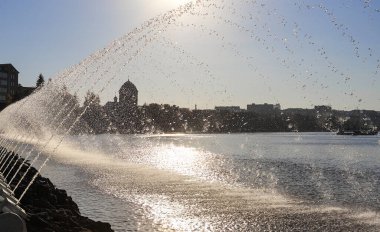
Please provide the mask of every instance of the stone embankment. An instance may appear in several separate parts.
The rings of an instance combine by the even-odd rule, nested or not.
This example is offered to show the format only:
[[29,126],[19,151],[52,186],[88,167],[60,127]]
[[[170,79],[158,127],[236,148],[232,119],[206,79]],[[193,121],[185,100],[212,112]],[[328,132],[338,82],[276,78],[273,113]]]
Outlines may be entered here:
[[[59,232],[109,232],[113,231],[109,223],[106,223],[92,220],[87,217],[82,216],[77,205],[70,196],[67,195],[66,191],[56,188],[49,179],[38,174],[35,180],[20,202],[20,206],[25,210],[29,217],[25,220],[28,232],[50,232],[54,231]],[[6,167],[8,162],[14,163],[18,159],[16,166],[11,168],[12,164],[2,173],[8,173],[11,169],[11,172],[8,176],[7,180],[8,184],[18,169],[16,176],[10,185],[11,189],[13,189],[30,166],[28,162],[23,163],[24,159],[19,159],[19,155],[9,152],[8,153],[5,159],[7,163],[2,167]],[[15,197],[18,199],[30,182],[37,171],[34,167],[30,167],[29,171],[15,192]]]

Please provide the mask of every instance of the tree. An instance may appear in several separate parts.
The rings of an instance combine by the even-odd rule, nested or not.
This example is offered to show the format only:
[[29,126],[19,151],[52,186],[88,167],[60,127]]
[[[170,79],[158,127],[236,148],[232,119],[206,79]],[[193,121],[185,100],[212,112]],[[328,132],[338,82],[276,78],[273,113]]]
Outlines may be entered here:
[[107,130],[109,126],[109,121],[103,108],[100,104],[100,100],[99,96],[92,92],[88,91],[86,94],[84,103],[83,104],[83,112],[82,119],[86,122],[90,129],[90,133],[98,134],[107,132]]
[[[51,126],[56,132],[61,133],[66,133],[71,126],[73,125],[77,118],[80,113],[79,110],[80,105],[79,104],[78,97],[74,94],[70,93],[65,85],[61,86],[51,85],[50,88],[44,89],[40,91],[40,93],[43,91],[41,99],[39,103],[44,111],[42,114],[45,116],[44,123]],[[70,133],[78,133],[77,125],[76,127],[71,129]]]
[[45,82],[44,77],[41,73],[38,77],[36,84],[36,87],[39,88],[43,86]]
[[100,100],[99,96],[94,93],[90,91],[89,90],[86,94],[84,104],[82,104],[86,107],[90,107],[91,108],[96,107],[100,107]]

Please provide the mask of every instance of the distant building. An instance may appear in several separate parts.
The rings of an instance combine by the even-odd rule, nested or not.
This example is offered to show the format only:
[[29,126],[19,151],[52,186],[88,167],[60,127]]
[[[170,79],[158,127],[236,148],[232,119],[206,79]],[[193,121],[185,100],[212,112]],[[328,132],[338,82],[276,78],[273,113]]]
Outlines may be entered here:
[[178,109],[182,112],[191,112],[190,108],[180,108]]
[[268,103],[261,104],[257,104],[253,103],[247,105],[247,110],[248,112],[252,112],[260,114],[269,114],[273,113],[278,112],[282,109],[281,108],[280,104],[266,104]]
[[295,108],[290,108],[286,109],[283,109],[285,110],[281,111],[287,115],[298,115],[307,116],[311,116],[315,114],[315,111],[312,109]]
[[136,87],[133,83],[128,80],[128,81],[123,84],[119,91],[119,103],[121,107],[125,108],[129,108],[129,109],[133,108],[137,108],[138,100],[138,91]]
[[133,83],[128,80],[128,81],[123,84],[119,91],[119,102],[117,97],[115,96],[113,102],[107,102],[104,107],[107,111],[115,111],[137,109],[138,107],[138,91],[136,87]]
[[216,105],[215,110],[221,112],[219,111],[234,112],[241,112],[241,108],[238,106],[217,106]]
[[19,73],[16,69],[12,64],[0,64],[0,107],[4,107],[8,104],[12,103],[14,100],[15,95],[17,94],[18,82],[18,75]]
[[119,91],[119,99],[115,96],[113,102],[108,102],[104,105],[104,109],[115,125],[119,125],[119,132],[124,133],[131,133],[136,131],[136,124],[138,117],[138,91],[136,87],[132,82],[128,80],[128,81],[124,83],[121,87]]
[[116,112],[119,106],[118,101],[118,99],[115,95],[114,100],[112,103],[111,101],[106,103],[104,106],[105,111],[108,112]]

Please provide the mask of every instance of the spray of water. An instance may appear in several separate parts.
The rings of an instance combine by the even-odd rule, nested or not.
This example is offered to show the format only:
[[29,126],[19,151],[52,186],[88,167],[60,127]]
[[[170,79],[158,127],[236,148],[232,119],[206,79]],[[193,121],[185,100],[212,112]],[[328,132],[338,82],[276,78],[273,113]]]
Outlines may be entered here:
[[[240,90],[227,76],[232,74],[228,68],[243,77],[237,79],[244,90],[258,82],[263,82],[254,90],[260,93],[265,90],[277,104],[287,95],[283,89],[284,84],[292,85],[290,96],[294,98],[301,96],[308,106],[313,106],[316,100],[329,104],[337,100],[330,97],[332,88],[337,96],[342,97],[347,101],[356,102],[358,106],[365,103],[362,91],[355,87],[358,80],[356,71],[346,66],[356,62],[362,63],[362,68],[368,68],[372,76],[371,86],[378,86],[380,63],[376,48],[366,48],[349,26],[341,22],[330,5],[322,1],[298,1],[285,9],[301,14],[309,13],[331,27],[332,39],[341,39],[351,58],[342,62],[329,43],[320,38],[317,31],[282,9],[282,3],[277,7],[275,2],[249,1],[199,0],[186,4],[152,19],[79,63],[57,75],[53,80],[27,98],[6,108],[0,115],[1,131],[0,145],[5,149],[0,151],[0,169],[11,191],[15,193],[24,179],[34,165],[38,171],[17,198],[21,200],[40,172],[66,139],[73,135],[97,133],[98,128],[101,123],[103,133],[111,134],[120,132],[114,122],[107,117],[114,112],[102,112],[89,121],[94,106],[100,105],[100,97],[103,101],[111,98],[116,89],[129,78],[141,83],[157,85],[149,94],[167,100],[161,94],[168,89],[163,89],[152,79],[151,75],[158,75],[164,83],[174,88],[171,97],[181,94],[185,95],[181,101],[189,105],[195,103],[188,99],[210,99],[209,104],[222,104],[240,99],[237,95]],[[16,183],[15,178],[29,159],[31,164]],[[142,131],[149,133],[155,131],[147,118]],[[211,125],[211,118],[205,118],[202,131],[207,132]],[[373,10],[366,1],[360,3],[365,11]],[[12,160],[9,150],[20,155],[18,159]],[[327,131],[332,129],[331,124],[327,122],[322,124]],[[316,173],[315,179],[324,178],[322,173]],[[225,68],[219,63],[232,64]],[[339,3],[338,8],[346,7],[343,3]],[[289,118],[289,127],[295,127]],[[222,100],[213,101],[216,95]],[[330,189],[325,188],[326,198]],[[89,98],[90,93],[95,93],[94,97]],[[185,129],[187,125],[184,121],[182,125]],[[189,35],[194,37],[192,42]],[[319,117],[326,117],[321,113]]]

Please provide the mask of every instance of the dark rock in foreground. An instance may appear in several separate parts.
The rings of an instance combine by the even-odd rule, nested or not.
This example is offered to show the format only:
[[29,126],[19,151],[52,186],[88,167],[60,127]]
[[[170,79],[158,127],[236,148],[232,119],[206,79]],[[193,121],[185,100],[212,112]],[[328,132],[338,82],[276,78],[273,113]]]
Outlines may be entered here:
[[[71,197],[67,195],[66,191],[56,188],[48,178],[45,178],[38,174],[34,182],[21,200],[20,206],[26,211],[29,216],[26,222],[28,232],[60,231],[69,232],[76,232],[80,231],[87,232],[109,232],[113,231],[109,223],[97,222],[81,215],[78,207]],[[14,196],[18,199],[37,172],[37,170],[25,162],[20,169],[23,159],[19,159],[14,167],[10,168],[19,157],[13,153],[8,153],[7,156],[10,156],[8,160],[4,159],[7,162],[4,167],[6,167],[10,161],[11,163],[4,173],[8,173],[10,169],[11,171],[10,175],[8,175],[7,182],[9,182],[17,171],[18,171],[16,176],[10,185],[12,189],[16,186],[20,179],[27,170],[27,174],[16,191]]]

